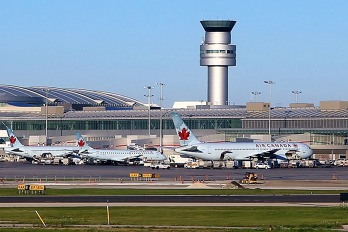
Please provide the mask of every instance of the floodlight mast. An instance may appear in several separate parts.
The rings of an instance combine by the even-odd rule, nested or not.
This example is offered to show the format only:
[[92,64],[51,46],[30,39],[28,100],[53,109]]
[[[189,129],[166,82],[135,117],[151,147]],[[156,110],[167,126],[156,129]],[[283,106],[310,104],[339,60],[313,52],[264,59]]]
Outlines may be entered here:
[[262,92],[255,91],[250,92],[254,95],[254,102],[257,102],[258,100],[258,95],[262,94],[260,93]]
[[47,147],[48,137],[48,96],[49,88],[46,88],[42,90],[45,91],[45,144]]
[[270,90],[269,95],[269,115],[268,130],[270,136],[271,134],[271,104],[272,92],[272,88],[271,88],[274,83],[275,85],[275,82],[271,80],[267,80],[265,81],[264,82],[264,83],[269,85],[269,92]]
[[291,92],[294,94],[295,94],[295,100],[297,104],[298,102],[298,95],[302,93],[301,91],[295,90]]
[[163,98],[163,87],[166,85],[163,83],[155,83],[160,86],[160,99],[159,97],[160,103],[160,136],[159,134],[160,138],[160,152],[163,153],[163,147],[162,149],[163,143],[163,139],[162,126],[163,128],[162,119],[162,112],[163,104],[163,100],[165,100],[165,98]]
[[153,95],[151,94],[151,90],[155,87],[151,86],[147,86],[143,88],[148,89],[148,93],[147,95],[143,95],[148,98],[148,134],[150,138],[151,132],[151,112],[150,114],[151,106],[151,98]]

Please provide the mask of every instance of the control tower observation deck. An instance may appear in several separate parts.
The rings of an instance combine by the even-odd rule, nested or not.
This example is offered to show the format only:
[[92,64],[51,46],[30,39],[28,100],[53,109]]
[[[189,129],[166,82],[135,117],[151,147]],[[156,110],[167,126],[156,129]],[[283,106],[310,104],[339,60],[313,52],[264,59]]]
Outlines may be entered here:
[[208,102],[212,105],[228,105],[228,66],[236,66],[236,46],[231,44],[231,31],[237,21],[225,20],[203,20],[201,23],[205,31],[205,36],[204,40],[200,46],[200,66],[208,66]]

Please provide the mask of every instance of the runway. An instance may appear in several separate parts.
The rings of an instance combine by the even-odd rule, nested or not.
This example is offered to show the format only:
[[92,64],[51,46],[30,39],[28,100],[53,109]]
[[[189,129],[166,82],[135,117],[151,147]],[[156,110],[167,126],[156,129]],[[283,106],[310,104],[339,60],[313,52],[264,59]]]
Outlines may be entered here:
[[171,181],[180,178],[186,181],[194,179],[197,180],[203,180],[216,181],[229,179],[230,180],[240,180],[245,174],[245,172],[249,171],[257,173],[259,177],[263,177],[268,180],[332,180],[333,175],[339,180],[348,180],[348,167],[313,168],[294,168],[258,169],[195,169],[173,168],[166,170],[152,170],[151,168],[142,166],[118,166],[96,165],[72,165],[68,166],[60,165],[34,165],[30,163],[20,163],[0,162],[0,178],[5,179],[52,179],[92,179],[115,180],[122,179],[124,180],[129,179],[129,173],[154,173],[159,174],[160,180]]

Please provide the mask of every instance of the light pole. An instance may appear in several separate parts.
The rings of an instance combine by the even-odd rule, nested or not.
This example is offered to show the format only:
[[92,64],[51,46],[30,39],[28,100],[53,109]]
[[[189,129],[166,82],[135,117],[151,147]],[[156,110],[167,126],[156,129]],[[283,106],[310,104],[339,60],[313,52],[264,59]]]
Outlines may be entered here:
[[302,93],[301,91],[295,90],[291,92],[294,94],[295,94],[296,103],[298,103],[298,95]]
[[151,133],[151,127],[150,129],[151,123],[151,116],[150,111],[151,97],[154,95],[151,95],[151,89],[155,88],[152,86],[147,86],[143,88],[148,89],[148,94],[143,96],[148,97],[148,134],[150,137]]
[[275,85],[275,82],[271,80],[266,80],[268,81],[264,81],[264,83],[269,85],[270,92],[269,97],[269,124],[268,122],[269,126],[268,124],[269,130],[269,135],[271,135],[271,103],[272,93],[272,89],[271,87],[274,83]]
[[164,99],[165,101],[165,98],[163,98],[163,88],[165,85],[164,83],[158,82],[160,83],[155,83],[160,86],[160,99],[159,97],[160,103],[160,152],[163,153],[162,145],[163,140],[162,129],[162,104]]
[[46,88],[45,90],[44,88],[46,100],[45,101],[45,134],[46,138],[44,139],[46,139],[45,144],[47,147],[48,131],[48,96],[49,88]]
[[259,95],[262,93],[257,91],[253,91],[251,92],[254,96],[254,102],[257,102],[258,98],[258,94]]

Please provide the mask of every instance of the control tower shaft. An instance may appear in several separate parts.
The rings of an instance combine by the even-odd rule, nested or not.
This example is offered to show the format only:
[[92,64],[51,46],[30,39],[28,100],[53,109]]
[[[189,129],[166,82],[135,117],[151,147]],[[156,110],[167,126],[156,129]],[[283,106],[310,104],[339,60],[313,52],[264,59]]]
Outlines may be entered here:
[[203,20],[201,23],[205,31],[205,37],[203,42],[200,46],[200,66],[208,66],[208,102],[212,105],[228,105],[228,66],[236,66],[236,46],[231,44],[231,31],[237,21],[223,20]]

